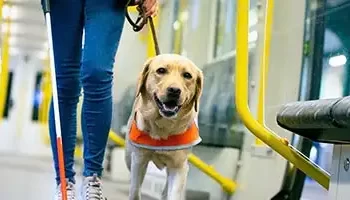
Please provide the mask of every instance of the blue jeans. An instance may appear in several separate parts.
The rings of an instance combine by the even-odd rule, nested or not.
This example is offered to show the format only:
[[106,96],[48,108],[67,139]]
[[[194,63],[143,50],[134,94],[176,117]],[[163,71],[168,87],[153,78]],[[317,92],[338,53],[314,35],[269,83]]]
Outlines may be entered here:
[[[100,177],[103,170],[102,165],[111,122],[112,102],[112,91],[113,69],[115,55],[118,47],[124,23],[124,10],[116,5],[116,0],[51,0],[51,14],[53,41],[58,91],[62,136],[65,160],[65,168],[66,176],[70,181],[74,183],[75,172],[73,168],[74,162],[74,152],[76,143],[77,121],[76,123],[77,106],[82,86],[83,92],[82,121],[81,119],[84,147],[84,165],[83,176],[91,176],[95,173]],[[49,118],[49,128],[57,183],[59,183],[59,173],[53,104],[51,103]],[[82,51],[82,37],[83,29],[85,29],[85,43]]]

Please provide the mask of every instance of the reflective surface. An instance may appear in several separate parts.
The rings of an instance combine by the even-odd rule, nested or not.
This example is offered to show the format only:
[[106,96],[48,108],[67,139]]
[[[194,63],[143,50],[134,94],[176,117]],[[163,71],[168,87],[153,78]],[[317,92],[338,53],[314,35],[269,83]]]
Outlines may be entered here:
[[[350,30],[346,24],[349,24],[350,20],[350,0],[339,0],[335,1],[329,0],[325,0],[319,1],[313,0],[309,2],[309,8],[307,12],[310,15],[306,18],[305,47],[306,49],[304,57],[304,84],[308,81],[305,77],[321,77],[319,96],[320,99],[324,99],[341,97],[350,94],[349,89],[349,66],[348,62],[350,42],[349,38]],[[327,171],[331,171],[332,154],[333,150],[333,145],[320,143],[314,143],[311,149],[310,158]],[[310,48],[312,42],[316,42],[323,43],[322,56],[320,64],[322,68],[321,74],[312,74],[306,75],[307,68],[313,63],[309,61],[315,58],[313,54],[314,50]],[[307,177],[305,184],[303,195],[305,198],[305,193],[309,192],[310,188],[317,188],[317,184],[312,180]],[[324,26],[324,37],[323,41],[317,41],[313,32],[320,26]],[[323,11],[317,15],[314,15],[316,9],[322,7],[323,7]],[[302,95],[308,92],[308,89],[302,87]]]

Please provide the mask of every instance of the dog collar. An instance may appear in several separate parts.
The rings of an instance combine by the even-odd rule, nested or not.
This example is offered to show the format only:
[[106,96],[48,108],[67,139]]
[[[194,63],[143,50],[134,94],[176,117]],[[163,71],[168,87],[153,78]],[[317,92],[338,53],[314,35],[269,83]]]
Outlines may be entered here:
[[137,128],[136,122],[134,119],[131,126],[129,136],[130,142],[135,146],[152,150],[178,150],[190,148],[200,143],[202,139],[200,137],[198,128],[196,122],[192,123],[188,129],[184,132],[180,134],[170,136],[166,139],[154,139],[150,137],[148,133],[142,131]]

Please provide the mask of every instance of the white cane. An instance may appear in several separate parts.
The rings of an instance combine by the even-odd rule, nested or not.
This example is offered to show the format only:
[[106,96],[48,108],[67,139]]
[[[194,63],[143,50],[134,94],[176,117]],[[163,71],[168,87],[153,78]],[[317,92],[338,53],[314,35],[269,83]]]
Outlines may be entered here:
[[67,200],[66,181],[65,172],[64,157],[62,140],[61,129],[60,117],[58,97],[56,77],[55,66],[54,52],[53,48],[52,31],[51,23],[50,6],[50,1],[48,0],[44,0],[43,4],[43,8],[45,16],[47,29],[49,52],[50,66],[52,85],[53,100],[54,112],[54,117],[56,132],[56,138],[57,150],[59,165],[59,173],[61,186],[62,200]]

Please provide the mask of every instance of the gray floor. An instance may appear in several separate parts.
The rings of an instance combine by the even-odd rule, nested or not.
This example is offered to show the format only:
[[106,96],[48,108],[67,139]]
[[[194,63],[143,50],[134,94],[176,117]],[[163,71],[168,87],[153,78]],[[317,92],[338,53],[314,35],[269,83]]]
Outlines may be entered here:
[[[51,158],[45,158],[0,154],[0,200],[48,200],[53,199],[55,190],[54,174],[53,172]],[[109,200],[127,200],[129,183],[115,182],[111,181],[105,176],[103,183],[104,193]],[[207,193],[191,191],[187,191],[186,199],[191,200],[205,200],[210,198]],[[77,176],[77,186],[79,186],[81,182],[81,176]],[[143,195],[142,200],[152,200],[152,198]],[[77,174],[81,174],[81,170],[77,167]]]
[[[53,179],[54,175],[51,165],[52,165],[51,158],[40,158],[12,155],[8,155],[0,154],[0,200],[49,200],[53,198],[55,184]],[[113,182],[104,177],[104,190],[108,200],[126,200],[128,192],[128,183]],[[302,200],[327,200],[327,192],[317,184],[306,184],[304,190]],[[190,200],[199,199],[203,200],[209,198],[202,194],[198,194],[193,192],[188,192],[186,199]],[[78,186],[81,181],[81,177],[77,176]],[[152,200],[148,197],[143,197],[142,200]],[[77,174],[81,174],[79,168],[77,170]]]
[[[30,158],[22,156],[0,154],[0,188],[1,200],[48,200],[53,199],[54,189],[54,182],[53,178],[54,176],[51,165],[51,160],[47,158]],[[108,200],[127,200],[127,190],[128,186],[127,183],[120,183],[112,182],[108,180],[104,180],[104,190]],[[80,183],[81,177],[77,177],[78,184]]]

